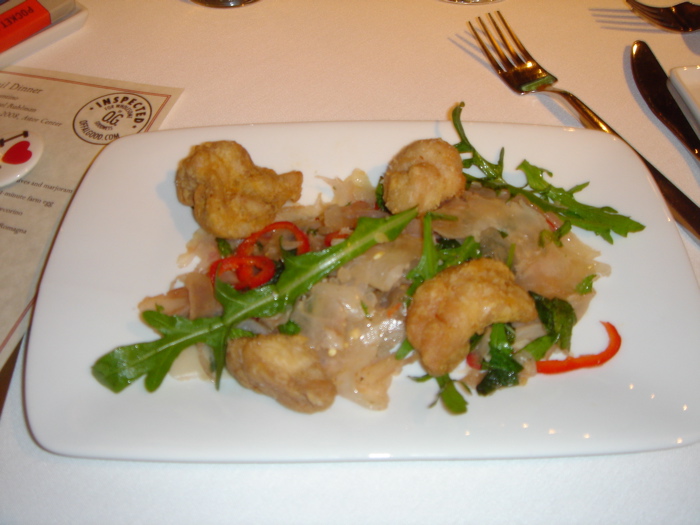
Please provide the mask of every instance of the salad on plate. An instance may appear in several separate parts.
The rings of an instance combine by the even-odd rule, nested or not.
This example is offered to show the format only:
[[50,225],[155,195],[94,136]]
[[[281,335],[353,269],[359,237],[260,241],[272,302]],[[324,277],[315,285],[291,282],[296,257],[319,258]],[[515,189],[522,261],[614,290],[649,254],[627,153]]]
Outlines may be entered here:
[[462,104],[453,109],[452,121],[460,140],[456,145],[433,137],[409,143],[392,158],[376,186],[359,168],[345,179],[327,179],[334,198],[299,206],[303,175],[298,170],[280,174],[255,164],[243,146],[231,140],[196,144],[178,166],[175,181],[179,202],[190,207],[199,226],[179,263],[194,266],[161,295],[144,298],[139,307],[143,321],[160,334],[156,340],[121,346],[100,357],[91,368],[96,380],[117,393],[143,377],[147,391],[156,391],[168,374],[178,379],[201,378],[216,385],[233,380],[297,412],[312,413],[329,409],[338,395],[374,411],[389,408],[391,383],[407,365],[417,363],[422,372],[411,380],[434,385],[437,400],[451,413],[466,413],[469,395],[490,395],[502,388],[523,385],[534,375],[560,373],[601,365],[614,357],[622,343],[613,321],[601,320],[609,339],[608,347],[582,356],[571,351],[572,331],[595,295],[594,283],[612,271],[575,233],[576,229],[589,230],[612,244],[614,238],[642,230],[645,226],[609,207],[589,206],[578,199],[586,183],[566,190],[551,183],[552,173],[525,160],[518,167],[523,180],[514,182],[504,175],[504,151],[494,163],[482,157],[466,136],[460,121]]

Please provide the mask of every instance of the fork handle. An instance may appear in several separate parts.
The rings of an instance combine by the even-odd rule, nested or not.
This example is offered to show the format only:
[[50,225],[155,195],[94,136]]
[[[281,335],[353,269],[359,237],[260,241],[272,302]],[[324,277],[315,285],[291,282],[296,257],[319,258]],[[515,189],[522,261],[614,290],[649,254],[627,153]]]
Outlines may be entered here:
[[624,141],[624,139],[600,117],[582,101],[576,96],[570,92],[549,85],[539,89],[544,91],[558,95],[573,109],[580,121],[586,128],[600,130],[616,136]]
[[581,100],[570,92],[550,86],[547,86],[539,90],[560,96],[576,114],[583,125],[588,128],[604,131],[617,137],[630,147],[638,156],[645,165],[651,174],[667,204],[675,220],[683,226],[700,241],[700,207],[679,189],[632,146]]

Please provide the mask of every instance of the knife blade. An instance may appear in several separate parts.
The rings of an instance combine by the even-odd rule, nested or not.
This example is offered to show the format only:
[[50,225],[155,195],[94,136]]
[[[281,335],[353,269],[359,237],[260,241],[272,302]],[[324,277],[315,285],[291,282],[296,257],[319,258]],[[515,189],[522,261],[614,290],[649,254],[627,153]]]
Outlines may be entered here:
[[20,343],[16,347],[4,366],[0,371],[0,417],[2,412],[8,392],[14,369],[18,358]]
[[636,41],[633,45],[631,51],[631,67],[633,76],[638,89],[647,105],[654,114],[686,147],[696,158],[700,161],[700,140],[670,91],[668,85],[668,77],[665,71],[656,58],[649,46],[644,41]]

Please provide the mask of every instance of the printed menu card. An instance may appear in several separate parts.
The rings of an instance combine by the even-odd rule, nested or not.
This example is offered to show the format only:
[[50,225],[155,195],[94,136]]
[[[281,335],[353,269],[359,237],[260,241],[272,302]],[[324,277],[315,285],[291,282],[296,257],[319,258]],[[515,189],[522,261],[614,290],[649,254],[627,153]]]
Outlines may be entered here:
[[[61,220],[91,162],[107,144],[124,136],[158,129],[181,93],[182,89],[146,85],[15,67],[0,70],[0,281],[2,290],[0,304],[0,370],[23,337],[29,322],[39,280],[54,237]],[[67,297],[66,307],[70,309],[70,301]]]

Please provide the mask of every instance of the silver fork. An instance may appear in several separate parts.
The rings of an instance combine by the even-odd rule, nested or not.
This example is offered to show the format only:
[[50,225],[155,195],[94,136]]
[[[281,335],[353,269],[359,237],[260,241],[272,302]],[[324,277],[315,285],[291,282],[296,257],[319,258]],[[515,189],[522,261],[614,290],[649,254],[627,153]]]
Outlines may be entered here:
[[539,65],[526,49],[512,30],[501,13],[496,11],[500,24],[496,20],[491,13],[487,14],[497,35],[497,39],[481,17],[477,18],[482,31],[491,46],[486,44],[472,23],[468,23],[474,36],[478,42],[488,60],[501,79],[514,91],[519,94],[525,94],[541,92],[558,96],[571,108],[585,127],[600,130],[613,135],[625,142],[639,157],[649,170],[666,201],[675,219],[700,240],[700,208],[671,182],[657,169],[584,103],[570,92],[554,87],[557,78]]
[[700,29],[700,5],[696,5],[688,2],[683,2],[673,6],[665,7],[659,7],[651,6],[641,3],[636,0],[626,0],[633,11],[650,22],[658,26],[671,30],[681,32],[691,32]]

